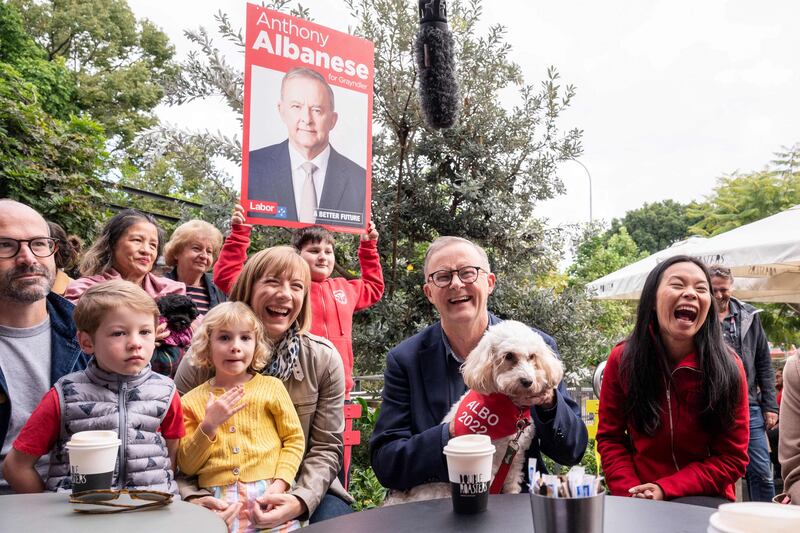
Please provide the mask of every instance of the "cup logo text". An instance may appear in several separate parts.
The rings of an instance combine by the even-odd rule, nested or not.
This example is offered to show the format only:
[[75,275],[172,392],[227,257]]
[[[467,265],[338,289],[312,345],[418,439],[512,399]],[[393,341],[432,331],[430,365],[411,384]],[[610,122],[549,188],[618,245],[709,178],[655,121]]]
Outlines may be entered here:
[[85,484],[87,481],[86,476],[82,474],[77,471],[77,467],[73,466],[70,467],[71,473],[72,484]]
[[459,474],[460,484],[459,490],[461,495],[478,495],[489,491],[489,482],[482,480],[483,475],[477,474]]

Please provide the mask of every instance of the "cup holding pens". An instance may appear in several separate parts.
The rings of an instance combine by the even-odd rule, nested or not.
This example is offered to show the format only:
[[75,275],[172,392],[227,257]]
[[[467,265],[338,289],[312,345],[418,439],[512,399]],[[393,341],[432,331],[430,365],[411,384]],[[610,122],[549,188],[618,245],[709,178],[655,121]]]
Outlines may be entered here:
[[534,533],[602,533],[604,521],[604,507],[605,491],[600,491],[595,496],[558,498],[537,494],[533,490],[530,494],[534,528]]

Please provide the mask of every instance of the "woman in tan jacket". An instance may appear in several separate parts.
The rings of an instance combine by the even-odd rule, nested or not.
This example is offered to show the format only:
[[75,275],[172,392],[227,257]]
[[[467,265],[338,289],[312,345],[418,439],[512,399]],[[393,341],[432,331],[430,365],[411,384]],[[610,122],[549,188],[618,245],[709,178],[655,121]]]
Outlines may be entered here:
[[779,419],[780,432],[779,437],[779,456],[784,484],[784,493],[776,497],[775,501],[790,503],[800,505],[800,357],[794,356],[787,360],[783,372],[783,391]]
[[[309,266],[292,247],[280,246],[261,251],[248,260],[231,290],[229,300],[247,303],[262,322],[273,345],[273,357],[262,372],[281,379],[286,387],[299,417],[305,437],[305,453],[292,490],[283,494],[264,495],[251,511],[251,523],[262,528],[273,527],[292,519],[317,521],[349,512],[349,503],[353,501],[336,477],[342,466],[343,448],[342,433],[343,429],[344,373],[341,358],[329,340],[307,333],[311,322]],[[180,484],[182,498],[219,512],[225,520],[236,514],[238,509],[184,482]],[[179,366],[175,379],[178,390],[183,394],[211,378],[211,370],[192,366],[186,356]]]

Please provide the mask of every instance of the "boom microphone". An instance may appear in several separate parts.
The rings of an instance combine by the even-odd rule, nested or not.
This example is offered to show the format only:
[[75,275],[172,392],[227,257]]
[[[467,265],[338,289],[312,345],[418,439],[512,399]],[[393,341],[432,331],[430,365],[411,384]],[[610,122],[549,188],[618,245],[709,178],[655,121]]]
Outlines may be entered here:
[[420,102],[423,118],[430,128],[449,128],[456,122],[460,108],[460,92],[455,76],[454,41],[447,24],[446,0],[418,0],[420,19],[420,29],[415,43],[416,59],[419,75],[419,88]]

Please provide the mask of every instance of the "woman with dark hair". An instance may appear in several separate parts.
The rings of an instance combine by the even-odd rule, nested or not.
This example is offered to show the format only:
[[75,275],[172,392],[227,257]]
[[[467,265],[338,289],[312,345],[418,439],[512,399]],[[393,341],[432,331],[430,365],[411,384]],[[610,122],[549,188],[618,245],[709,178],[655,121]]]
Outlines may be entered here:
[[78,251],[74,245],[74,240],[68,237],[64,229],[58,223],[47,220],[51,238],[56,239],[58,247],[55,255],[56,275],[51,292],[61,295],[64,294],[68,286],[73,280],[65,271],[74,267],[78,259]]
[[747,396],[747,382],[741,360],[724,344],[712,294],[709,274],[703,262],[687,256],[675,256],[664,261],[650,272],[644,285],[638,307],[635,327],[630,337],[616,346],[610,353],[602,382],[597,443],[608,487],[612,495],[671,500],[692,496],[706,496],[685,501],[714,506],[735,498],[734,484],[744,473],[748,462],[749,416]]
[[184,283],[153,275],[151,271],[163,248],[164,235],[153,216],[128,208],[118,213],[106,223],[97,241],[88,249],[80,263],[80,272],[83,277],[71,282],[63,296],[75,304],[88,288],[98,283],[113,279],[124,279],[138,285],[154,299],[168,294],[186,294]]

